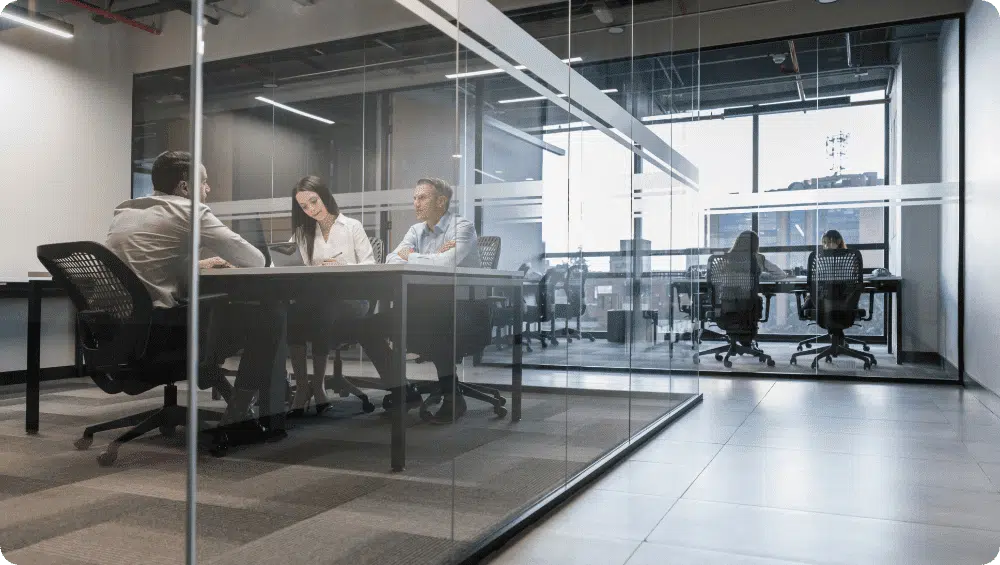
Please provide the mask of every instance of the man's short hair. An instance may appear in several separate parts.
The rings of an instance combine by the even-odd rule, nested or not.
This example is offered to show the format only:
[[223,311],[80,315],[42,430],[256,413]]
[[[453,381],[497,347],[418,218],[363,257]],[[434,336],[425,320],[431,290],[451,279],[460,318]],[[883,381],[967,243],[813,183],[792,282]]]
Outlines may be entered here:
[[190,153],[185,151],[165,151],[156,158],[152,167],[151,178],[154,190],[162,193],[173,194],[180,182],[188,180],[192,157]]
[[443,196],[447,199],[445,207],[446,209],[450,207],[450,203],[453,195],[453,188],[445,181],[438,178],[428,177],[430,178],[422,178],[417,181],[416,186],[431,186],[439,196]]

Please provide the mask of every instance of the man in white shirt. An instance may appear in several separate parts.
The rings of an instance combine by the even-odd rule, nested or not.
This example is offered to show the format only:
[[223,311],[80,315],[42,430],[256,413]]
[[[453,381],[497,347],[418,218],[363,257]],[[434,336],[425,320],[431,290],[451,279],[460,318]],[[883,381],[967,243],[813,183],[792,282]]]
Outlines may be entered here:
[[[409,299],[407,341],[409,350],[433,362],[437,370],[443,402],[431,421],[435,423],[451,423],[467,412],[464,398],[455,386],[455,347],[462,348],[466,335],[471,333],[469,320],[474,324],[479,318],[473,310],[480,305],[456,301],[454,286],[426,287],[419,286],[411,289]],[[457,267],[480,267],[476,230],[472,223],[449,212],[453,190],[444,180],[425,177],[417,182],[413,196],[414,209],[420,222],[410,227],[403,240],[387,258],[387,263],[407,263]],[[380,374],[386,378],[390,352],[383,334],[369,329],[359,341]],[[410,390],[406,404],[413,404],[419,401],[419,395]],[[485,333],[487,338],[490,330],[486,326]],[[397,399],[392,398],[390,405]],[[456,337],[456,319],[458,332]]]
[[[188,152],[168,151],[158,156],[152,167],[153,196],[127,200],[116,207],[105,245],[131,267],[150,292],[155,307],[150,344],[162,350],[183,350],[186,345],[186,324],[187,280],[189,270],[192,194],[188,179],[191,157]],[[229,405],[228,415],[238,417],[244,415],[254,394],[268,389],[273,378],[285,378],[276,368],[278,356],[284,354],[284,311],[277,306],[215,306],[215,331],[222,342],[215,352],[224,357],[244,349],[236,380],[237,396],[223,390]],[[261,252],[222,223],[205,204],[199,206],[202,246],[218,256],[200,261],[202,268],[245,267],[264,267],[265,259]],[[201,166],[201,199],[206,199],[210,191],[205,168]],[[270,437],[283,437],[283,419],[278,419],[276,428],[267,432]],[[271,408],[273,414],[284,414],[283,406]],[[284,367],[284,356],[279,364]]]

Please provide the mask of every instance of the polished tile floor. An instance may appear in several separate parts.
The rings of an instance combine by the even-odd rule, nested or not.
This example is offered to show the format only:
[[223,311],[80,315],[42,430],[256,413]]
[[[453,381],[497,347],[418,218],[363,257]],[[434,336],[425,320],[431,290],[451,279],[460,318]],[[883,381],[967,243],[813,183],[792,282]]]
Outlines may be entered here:
[[539,525],[492,559],[493,565],[651,565],[926,564],[983,565],[996,557],[1000,548],[1000,402],[988,393],[949,386],[780,381],[702,378],[699,384],[705,401]]

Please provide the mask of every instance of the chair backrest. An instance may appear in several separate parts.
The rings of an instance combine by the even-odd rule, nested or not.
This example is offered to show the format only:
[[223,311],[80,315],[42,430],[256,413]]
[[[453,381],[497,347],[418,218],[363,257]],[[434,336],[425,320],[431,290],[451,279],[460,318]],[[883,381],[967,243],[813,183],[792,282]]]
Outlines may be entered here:
[[385,248],[384,243],[378,236],[368,238],[372,247],[374,257],[376,264],[380,264],[384,263],[385,259]]
[[816,309],[816,321],[819,326],[825,329],[841,330],[851,327],[857,318],[859,301],[864,289],[863,272],[863,259],[860,251],[856,249],[821,249],[810,254],[808,262],[808,286],[813,295]]
[[148,291],[133,270],[105,246],[90,241],[41,245],[37,249],[38,259],[52,275],[53,281],[66,291],[77,310],[81,331],[81,343],[88,366],[98,370],[130,363],[144,355],[148,339],[153,309],[152,299]]
[[479,252],[481,268],[496,269],[498,266],[501,248],[501,238],[497,236],[482,236],[478,238],[477,246]]
[[707,280],[709,289],[710,305],[713,311],[713,317],[717,325],[728,332],[756,332],[762,312],[761,300],[759,295],[760,269],[756,254],[742,251],[710,256],[708,265]]
[[568,312],[571,317],[584,314],[586,311],[586,304],[584,298],[584,293],[588,271],[586,265],[582,264],[576,264],[571,266],[566,270],[566,274],[564,286],[567,298],[568,308]]

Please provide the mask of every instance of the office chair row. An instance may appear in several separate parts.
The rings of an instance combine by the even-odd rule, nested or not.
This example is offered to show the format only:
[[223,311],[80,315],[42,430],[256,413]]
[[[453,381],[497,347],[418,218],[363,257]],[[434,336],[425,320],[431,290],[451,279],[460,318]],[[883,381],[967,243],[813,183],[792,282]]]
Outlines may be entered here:
[[[844,331],[860,321],[871,321],[875,290],[866,288],[863,279],[863,263],[860,251],[853,249],[825,249],[810,253],[807,271],[807,291],[795,291],[797,309],[800,320],[814,322],[828,333],[800,341],[789,363],[796,366],[799,356],[816,355],[810,367],[816,369],[820,360],[830,361],[840,355],[861,360],[866,371],[878,363],[865,342],[845,336]],[[772,367],[776,364],[772,357],[761,350],[756,340],[759,324],[769,319],[771,296],[763,297],[760,291],[760,265],[753,253],[731,252],[710,257],[707,274],[708,294],[701,308],[702,321],[714,322],[725,334],[726,345],[696,353],[692,359],[697,364],[703,355],[712,355],[727,368],[732,367],[731,357],[735,355],[749,355]],[[859,308],[860,297],[869,293],[869,310]],[[813,344],[826,341],[830,344],[820,349],[813,349]],[[851,344],[862,346],[863,351],[852,349]]]
[[[109,249],[95,242],[82,241],[38,246],[37,255],[56,283],[65,289],[77,311],[78,332],[86,372],[100,389],[109,394],[140,395],[163,385],[164,398],[162,407],[87,427],[74,445],[79,449],[89,449],[96,433],[129,428],[126,432],[114,439],[98,457],[99,464],[107,466],[115,463],[120,446],[153,430],[172,437],[176,428],[187,424],[188,409],[178,404],[177,382],[187,379],[186,349],[162,350],[150,337],[154,332],[154,320],[176,314],[177,319],[184,319],[185,305],[155,312],[151,295],[133,271]],[[212,358],[210,313],[212,305],[229,299],[223,294],[200,296],[205,323],[200,324],[208,344],[201,349],[199,389],[213,389],[213,395],[229,399],[233,391],[218,360]],[[373,411],[374,406],[362,390],[343,375],[342,352],[352,344],[346,340],[335,347],[334,375],[328,385],[342,396],[354,395],[361,399],[365,413]],[[499,418],[507,414],[506,401],[496,389],[457,381],[460,391],[465,395],[491,404]],[[484,237],[479,240],[484,267],[495,268],[499,257],[500,238]],[[212,455],[223,456],[230,445],[223,434],[214,434]],[[210,410],[198,409],[199,422],[218,422],[223,414]],[[489,342],[491,328],[489,319],[482,319],[483,337],[479,350]],[[435,383],[420,390],[431,395],[427,402],[435,402],[441,395]],[[372,242],[380,263],[385,257],[381,240]],[[464,357],[478,352],[472,344],[467,350],[456,351],[457,356]],[[422,406],[421,415],[427,417],[430,412]],[[370,312],[377,308],[373,302]]]

